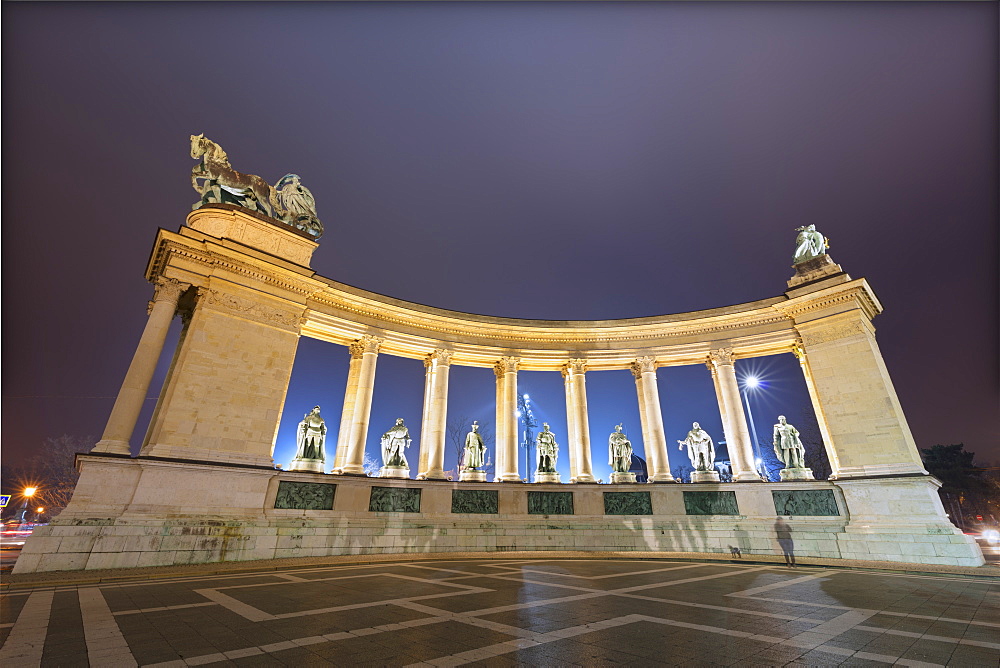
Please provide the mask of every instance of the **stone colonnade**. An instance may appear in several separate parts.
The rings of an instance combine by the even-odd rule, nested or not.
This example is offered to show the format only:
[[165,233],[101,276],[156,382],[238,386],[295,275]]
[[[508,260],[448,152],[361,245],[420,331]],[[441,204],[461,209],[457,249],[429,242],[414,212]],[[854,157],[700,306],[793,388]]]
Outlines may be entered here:
[[[652,483],[672,481],[658,393],[656,367],[706,363],[711,373],[736,481],[759,481],[734,366],[736,359],[792,352],[798,357],[835,478],[926,474],[874,337],[871,319],[882,310],[865,279],[852,279],[828,258],[814,267],[800,268],[782,296],[734,306],[671,316],[588,322],[515,320],[440,310],[373,294],[317,277],[307,267],[315,242],[243,212],[205,207],[189,214],[188,225],[175,234],[161,229],[146,275],[157,286],[145,329],[96,453],[125,455],[173,314],[185,313],[185,326],[140,455],[269,467],[298,339],[307,336],[347,346],[351,357],[332,469],[334,473],[362,475],[376,365],[379,353],[422,359],[427,367],[417,479],[443,479],[449,371],[452,364],[493,368],[496,376],[496,481],[519,481],[516,404],[518,370],[562,371],[565,387],[570,482],[594,482],[587,410],[586,372],[630,368],[635,378],[644,447]],[[226,239],[264,250],[282,260],[266,260],[219,242]]]
[[[159,281],[149,311],[149,319],[104,433],[94,452],[125,454],[164,343],[170,320],[175,314],[181,293],[191,286],[168,278]],[[338,474],[365,475],[364,458],[367,441],[377,359],[383,338],[366,334],[349,345],[350,362],[332,472]],[[453,353],[438,347],[425,355],[426,375],[417,479],[445,479],[444,464],[449,369]],[[748,428],[739,393],[731,348],[712,350],[707,365],[712,374],[733,469],[734,481],[758,481]],[[672,482],[657,381],[655,357],[638,357],[629,365],[636,383],[642,435],[650,482]],[[570,469],[570,483],[594,483],[586,390],[587,359],[570,359],[561,366],[565,387],[567,424],[566,440]],[[515,482],[523,480],[518,468],[517,373],[521,359],[514,356],[503,356],[494,365],[496,380],[496,482]],[[802,349],[796,348],[811,395],[815,394]]]
[[[371,335],[351,343],[351,362],[339,435],[332,473],[364,475],[363,459],[373,388],[375,361],[381,340]],[[452,353],[436,348],[425,357],[425,388],[417,479],[445,479],[444,462],[448,375]],[[734,474],[734,481],[758,481],[747,423],[740,400],[731,349],[712,351],[712,359],[707,364],[713,376]],[[566,439],[571,483],[597,483],[593,470],[585,380],[587,362],[583,359],[571,359],[561,369],[565,385],[567,425]],[[630,366],[636,383],[643,438],[650,482],[672,482],[657,381],[655,358],[639,357]],[[517,375],[520,358],[505,355],[495,363],[496,389],[496,482],[519,482],[523,479],[518,470]],[[363,368],[370,370],[362,383]],[[367,367],[358,362],[368,359]]]

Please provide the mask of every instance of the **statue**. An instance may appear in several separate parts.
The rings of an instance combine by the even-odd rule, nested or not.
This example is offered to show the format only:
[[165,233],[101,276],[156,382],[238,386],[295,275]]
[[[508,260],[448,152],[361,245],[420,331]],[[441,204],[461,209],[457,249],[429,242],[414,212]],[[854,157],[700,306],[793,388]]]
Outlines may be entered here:
[[275,186],[279,200],[287,213],[286,221],[299,229],[306,231],[317,238],[322,234],[322,226],[317,217],[314,197],[308,189],[301,185],[299,176],[295,174],[286,174]]
[[324,231],[322,225],[316,216],[314,199],[309,191],[299,183],[299,176],[289,173],[278,182],[277,188],[271,186],[260,176],[238,172],[231,165],[225,151],[216,143],[199,134],[190,136],[191,146],[190,154],[193,159],[201,158],[201,162],[192,169],[191,176],[192,186],[202,199],[191,208],[196,209],[206,204],[215,203],[233,204],[269,216],[307,233],[314,239],[319,239]]
[[408,478],[410,473],[404,450],[410,446],[411,442],[407,428],[404,424],[403,418],[398,418],[394,426],[381,437],[381,449],[383,462],[380,477],[393,477]]
[[796,247],[793,260],[793,266],[826,254],[828,245],[828,241],[820,232],[816,231],[815,225],[811,224],[807,226],[796,228],[799,233],[796,240]]
[[485,445],[481,436],[478,432],[478,421],[474,421],[466,437],[464,446],[463,461],[460,468],[460,481],[471,481],[486,482],[486,473],[482,469],[485,465]]
[[326,456],[325,449],[325,441],[327,430],[324,419],[320,416],[320,406],[315,406],[303,419],[298,425],[296,436],[297,452],[288,470],[295,471],[307,471],[322,472]]
[[535,482],[560,482],[560,477],[556,469],[556,464],[558,456],[558,445],[548,423],[543,423],[543,430],[536,438],[536,449],[537,463],[535,475]]
[[800,439],[798,430],[792,425],[787,423],[785,416],[779,415],[778,420],[773,429],[773,446],[776,456],[786,467],[779,472],[781,480],[814,480],[812,471],[804,465],[804,447]]
[[629,471],[633,452],[631,444],[627,437],[622,431],[623,425],[619,424],[615,426],[615,430],[609,437],[609,464],[612,468],[611,483],[619,483],[636,482],[635,473]]
[[715,454],[713,440],[700,426],[698,422],[694,422],[692,428],[688,433],[685,440],[679,440],[679,449],[683,450],[687,446],[689,459],[695,470],[691,475],[691,482],[720,482],[719,473],[714,467],[714,458]]

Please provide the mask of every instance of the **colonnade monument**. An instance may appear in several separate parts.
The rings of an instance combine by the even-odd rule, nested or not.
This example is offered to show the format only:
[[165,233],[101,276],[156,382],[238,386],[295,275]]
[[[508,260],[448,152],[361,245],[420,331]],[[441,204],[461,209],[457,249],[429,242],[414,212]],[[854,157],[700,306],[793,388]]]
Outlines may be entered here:
[[[978,546],[949,522],[937,494],[938,483],[924,468],[878,346],[872,320],[883,308],[865,278],[853,278],[827,255],[825,238],[811,225],[798,229],[792,277],[779,295],[733,306],[663,316],[599,321],[520,320],[448,311],[382,296],[317,275],[309,267],[323,231],[313,196],[294,173],[271,186],[260,177],[237,172],[220,146],[200,135],[191,138],[192,182],[201,197],[178,231],[158,230],[145,275],[153,287],[148,320],[100,441],[76,462],[81,476],[65,511],[28,538],[14,572],[112,568],[346,554],[530,550],[728,552],[736,546],[745,554],[781,554],[776,525],[788,526],[798,556],[976,566],[984,562]],[[777,452],[790,472],[777,484],[760,481],[733,364],[738,359],[791,353],[798,359],[832,471],[830,480],[813,480],[801,459],[797,432],[782,419],[775,427]],[[657,384],[657,367],[705,364],[714,384],[732,468],[732,482],[720,482],[703,466],[697,484],[673,484]],[[634,484],[621,463],[613,484],[595,484],[585,381],[589,373],[629,368],[634,378],[650,484]],[[272,455],[299,338],[312,337],[340,347],[351,358],[340,419],[315,409],[302,420],[294,471],[276,468]],[[563,374],[568,428],[557,434],[559,453],[569,461],[569,481],[523,484],[518,462],[517,373],[527,370]],[[450,482],[443,471],[449,371],[453,365],[493,368],[496,378],[495,479],[486,480],[479,441],[470,437],[462,479]],[[384,354],[424,360],[426,379],[419,443],[410,444],[400,428],[385,434],[383,446],[392,452],[385,477],[367,478],[362,464],[366,446],[373,437],[369,420],[377,361]],[[128,447],[174,317],[184,323],[169,371],[137,456]],[[693,429],[685,445],[698,463],[710,460],[709,442]],[[629,440],[614,438],[619,458]]]

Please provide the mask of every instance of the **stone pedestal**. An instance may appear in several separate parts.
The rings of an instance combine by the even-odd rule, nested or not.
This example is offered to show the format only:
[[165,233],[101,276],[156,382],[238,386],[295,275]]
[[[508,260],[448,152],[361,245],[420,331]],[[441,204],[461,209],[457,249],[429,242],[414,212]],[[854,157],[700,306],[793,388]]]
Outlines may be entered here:
[[551,473],[536,472],[534,478],[534,483],[561,483],[560,474],[555,472]]
[[613,472],[610,479],[611,483],[615,484],[624,483],[636,483],[636,477],[634,472]]
[[846,276],[841,266],[833,261],[826,253],[810,260],[794,265],[795,273],[787,283],[789,290],[799,286],[833,276]]
[[714,470],[709,471],[693,471],[690,475],[692,483],[703,483],[707,482],[716,483],[720,482],[720,477],[718,471]]
[[299,471],[319,473],[324,473],[325,460],[320,460],[296,458],[292,461],[287,470],[292,471]]
[[459,480],[465,482],[487,482],[487,475],[484,471],[472,470],[464,470],[460,472]]
[[410,470],[407,468],[383,466],[380,471],[380,478],[388,478],[409,479],[410,475]]
[[808,468],[786,468],[779,471],[780,481],[806,481],[815,479],[812,470]]

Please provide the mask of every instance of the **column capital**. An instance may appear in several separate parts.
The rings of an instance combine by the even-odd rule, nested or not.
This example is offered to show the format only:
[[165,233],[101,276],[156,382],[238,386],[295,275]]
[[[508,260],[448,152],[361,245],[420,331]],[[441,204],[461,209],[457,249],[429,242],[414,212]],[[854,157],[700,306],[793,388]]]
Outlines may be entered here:
[[512,356],[503,356],[494,365],[494,373],[499,379],[508,373],[516,373],[518,370],[521,358]]
[[587,367],[587,359],[571,359],[562,366],[561,373],[564,378],[574,375],[582,375],[586,373]]
[[643,357],[638,357],[631,363],[630,368],[633,375],[638,381],[643,373],[655,372],[656,368],[656,364],[655,357],[649,356],[645,356]]
[[449,365],[454,352],[443,349],[435,349],[424,357],[424,365],[426,369],[433,365],[438,366],[445,366]]
[[709,351],[709,361],[716,366],[730,366],[734,364],[735,357],[733,352],[733,348],[729,347],[725,347]]
[[151,305],[161,301],[170,303],[177,304],[182,293],[190,287],[189,283],[182,282],[175,279],[161,276],[156,279],[154,286],[154,294]]
[[803,343],[801,338],[797,338],[795,342],[792,346],[791,352],[801,364],[805,361],[805,351]]
[[378,353],[383,340],[382,338],[371,335],[365,335],[348,346],[352,358],[359,359],[366,353]]

